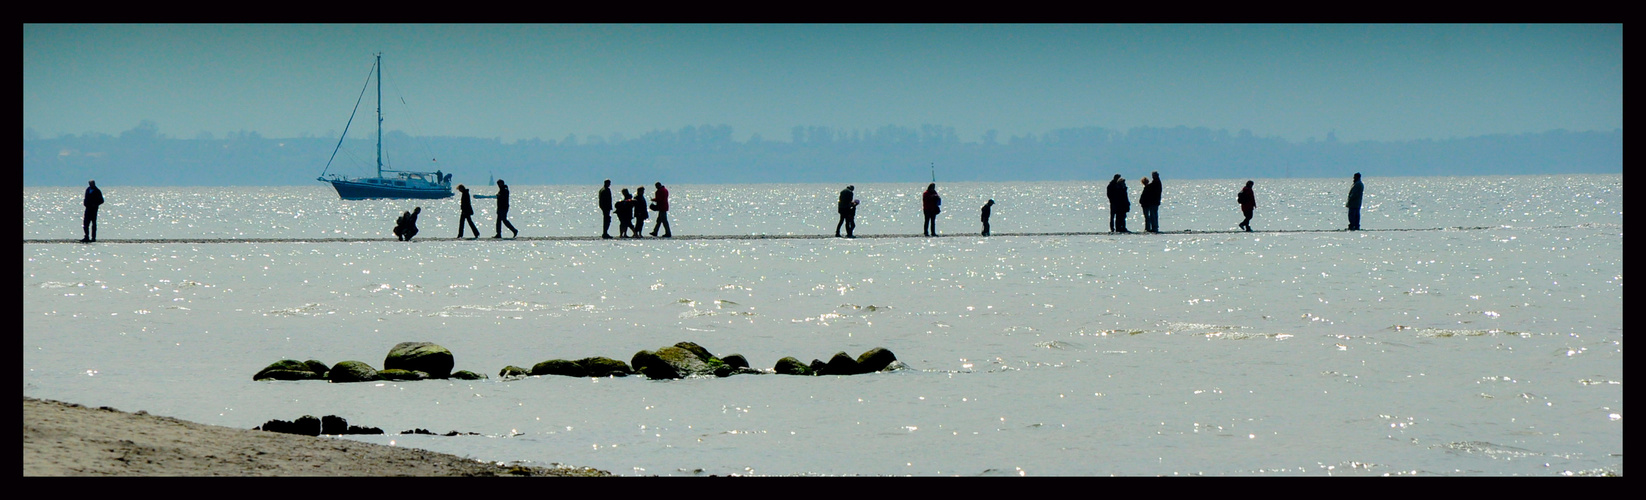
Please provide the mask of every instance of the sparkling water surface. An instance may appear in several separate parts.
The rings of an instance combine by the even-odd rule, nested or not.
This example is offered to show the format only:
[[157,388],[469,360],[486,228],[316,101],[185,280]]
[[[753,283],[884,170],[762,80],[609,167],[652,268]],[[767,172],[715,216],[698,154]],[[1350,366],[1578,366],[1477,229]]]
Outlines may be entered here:
[[[1622,474],[1622,183],[1620,175],[1368,178],[1362,232],[1341,232],[1347,179],[1257,179],[1256,233],[1235,232],[1237,180],[1166,181],[1160,224],[1172,234],[1009,235],[1107,231],[1102,183],[942,183],[941,238],[617,240],[452,240],[457,201],[339,201],[326,185],[266,188],[106,188],[98,245],[46,242],[79,239],[79,188],[24,188],[24,394],[242,428],[308,415],[335,415],[391,434],[340,438],[423,448],[487,460],[591,466],[622,475],[1509,475]],[[910,368],[887,373],[816,377],[762,375],[659,381],[642,378],[496,377],[502,366],[595,356],[617,358],[689,340],[719,355],[741,353],[760,369],[787,355],[806,361],[885,346]],[[831,235],[838,185],[671,186],[675,235]],[[251,381],[251,374],[278,359],[361,360],[380,368],[387,349],[402,341],[434,341],[454,351],[457,367],[491,375],[491,379],[344,384]],[[515,186],[511,220],[524,237],[597,236],[596,186]],[[860,184],[859,235],[918,234],[920,184]],[[417,242],[395,242],[389,232],[395,214],[423,206]],[[994,198],[993,237],[978,237],[978,207]],[[476,221],[490,237],[492,200],[476,199]],[[413,428],[479,433],[449,437],[393,434]],[[222,240],[221,242],[117,243],[124,238]],[[291,242],[233,242],[234,238],[284,238]],[[1135,207],[1130,229],[1143,227]]]

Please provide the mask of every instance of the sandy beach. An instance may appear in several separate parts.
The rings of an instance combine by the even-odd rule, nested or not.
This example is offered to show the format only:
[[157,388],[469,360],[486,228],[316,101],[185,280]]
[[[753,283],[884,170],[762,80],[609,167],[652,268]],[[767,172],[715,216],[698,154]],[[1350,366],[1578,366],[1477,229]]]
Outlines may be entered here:
[[609,476],[608,471],[571,467],[547,468],[494,463],[424,450],[364,443],[341,438],[315,437],[207,425],[139,412],[130,413],[107,407],[93,408],[76,404],[23,397],[23,476],[506,476]]

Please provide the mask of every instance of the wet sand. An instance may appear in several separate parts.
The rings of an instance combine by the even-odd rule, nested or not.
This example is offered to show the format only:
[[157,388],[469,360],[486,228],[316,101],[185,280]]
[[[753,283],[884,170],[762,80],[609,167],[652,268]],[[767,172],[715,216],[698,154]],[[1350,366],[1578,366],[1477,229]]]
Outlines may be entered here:
[[23,476],[502,476],[610,476],[609,472],[586,468],[566,467],[548,468],[500,464],[418,449],[380,445],[330,437],[314,437],[208,425],[138,412],[129,413],[110,408],[93,408],[71,403],[23,397]]

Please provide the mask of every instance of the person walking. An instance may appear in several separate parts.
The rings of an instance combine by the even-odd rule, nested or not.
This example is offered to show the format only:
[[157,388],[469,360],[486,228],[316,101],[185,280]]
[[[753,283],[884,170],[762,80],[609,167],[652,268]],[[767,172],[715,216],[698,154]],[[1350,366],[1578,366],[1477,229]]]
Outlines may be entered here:
[[653,199],[652,208],[658,212],[658,217],[650,234],[654,237],[658,236],[659,227],[665,231],[662,237],[668,238],[672,237],[672,229],[669,224],[667,217],[669,206],[669,192],[667,188],[659,182],[655,182],[654,185],[656,189]]
[[[624,188],[621,192],[622,199],[615,204],[616,212],[620,220],[620,233],[619,238],[629,238],[631,231],[634,227],[632,223],[634,212],[633,208],[634,200],[628,189]],[[638,231],[631,232],[638,233]]]
[[1361,209],[1364,187],[1361,181],[1361,174],[1357,172],[1353,177],[1353,183],[1348,195],[1347,201],[1345,206],[1348,210],[1348,230],[1352,231],[1356,231],[1360,230],[1360,209]]
[[405,212],[396,220],[396,225],[393,231],[399,241],[411,241],[412,237],[419,232],[416,223],[421,210],[421,207],[414,207],[414,211],[409,212]]
[[982,236],[990,236],[990,225],[989,220],[991,213],[991,209],[995,202],[990,198],[981,209]]
[[646,189],[643,187],[637,187],[632,206],[634,217],[632,237],[639,238],[643,238],[644,225],[646,220],[649,216],[649,211],[648,202],[644,194]]
[[1236,197],[1245,219],[1238,225],[1247,232],[1251,232],[1250,222],[1253,216],[1253,212],[1256,206],[1255,197],[1253,190],[1254,181],[1248,180],[1243,188]]
[[612,221],[613,202],[612,195],[610,188],[611,183],[611,179],[606,179],[603,186],[598,193],[598,205],[602,212],[603,224],[603,228],[602,239],[613,239],[609,232],[609,227]]
[[507,220],[507,214],[510,207],[510,191],[508,187],[502,179],[498,179],[496,183],[499,189],[497,196],[497,209],[494,239],[501,239],[501,229],[506,226],[513,232],[511,238],[518,238],[518,230]]
[[83,205],[85,209],[82,222],[83,234],[82,242],[96,242],[97,214],[99,208],[105,201],[100,190],[95,184],[95,180],[88,180],[88,186],[84,192]]
[[468,189],[465,185],[460,184],[456,187],[461,194],[460,205],[459,233],[456,238],[460,239],[464,236],[464,224],[467,223],[468,227],[473,233],[472,239],[478,238],[479,234],[478,230],[472,219],[474,211],[472,207],[470,193]]
[[1162,190],[1158,172],[1151,172],[1151,176],[1142,178],[1143,187],[1139,202],[1145,219],[1145,232],[1159,233],[1158,211],[1161,200]]
[[841,232],[843,226],[846,230],[846,237],[852,238],[855,227],[855,210],[857,206],[857,201],[854,196],[854,186],[848,185],[845,189],[840,192],[837,207],[837,211],[840,217],[835,232],[835,237],[842,237]]
[[935,183],[930,183],[922,196],[922,201],[924,217],[923,231],[925,235],[934,237],[938,235],[935,225],[935,218],[940,212],[941,199],[936,190]]
[[1125,226],[1125,218],[1130,206],[1125,181],[1120,174],[1115,174],[1107,188],[1107,196],[1110,202],[1111,214],[1111,232],[1118,233],[1129,233]]

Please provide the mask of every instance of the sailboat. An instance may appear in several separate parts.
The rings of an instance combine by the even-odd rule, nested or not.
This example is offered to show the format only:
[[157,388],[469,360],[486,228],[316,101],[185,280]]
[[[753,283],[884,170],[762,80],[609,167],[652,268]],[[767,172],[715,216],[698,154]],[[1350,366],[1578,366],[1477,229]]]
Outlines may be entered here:
[[[492,199],[498,196],[495,194],[490,195],[482,194],[474,194],[472,198],[487,199]],[[488,186],[495,186],[496,182],[495,178],[489,174]]]
[[[373,69],[377,83],[377,175],[373,177],[361,177],[351,178],[333,174],[326,174],[343,142],[341,137],[318,181],[330,183],[342,199],[353,200],[381,198],[392,199],[441,199],[453,196],[450,180],[451,175],[440,171],[426,172],[383,169],[382,150],[381,53],[377,53]],[[347,123],[342,136],[347,137],[348,127]],[[348,123],[352,124],[354,113],[352,112]],[[368,76],[368,85],[372,77]],[[384,176],[387,172],[393,176]],[[357,100],[356,113],[359,104]]]

